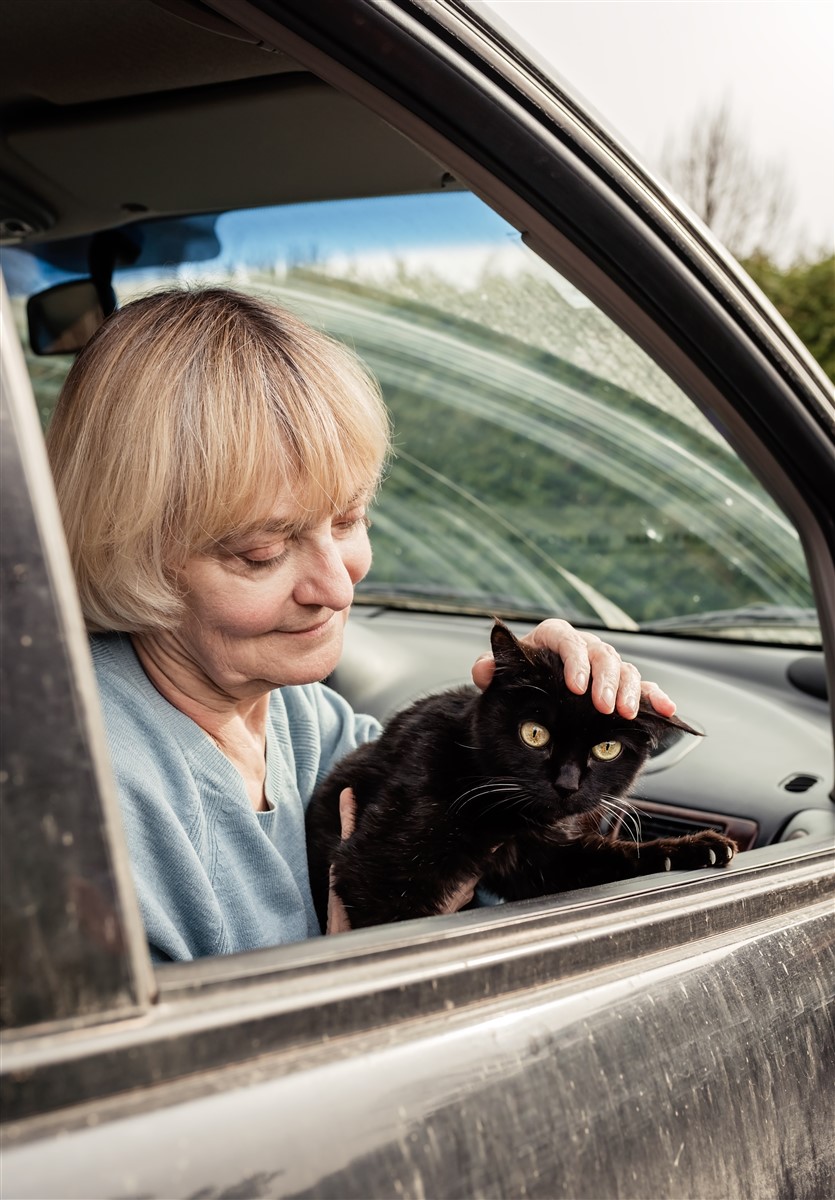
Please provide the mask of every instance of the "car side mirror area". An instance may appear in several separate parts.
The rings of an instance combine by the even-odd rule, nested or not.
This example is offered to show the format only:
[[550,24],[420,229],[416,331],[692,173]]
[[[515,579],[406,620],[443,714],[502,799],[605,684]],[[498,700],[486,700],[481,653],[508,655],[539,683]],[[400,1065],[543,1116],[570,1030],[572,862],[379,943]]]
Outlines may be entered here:
[[83,347],[103,322],[106,316],[99,290],[92,278],[83,278],[59,284],[31,296],[27,304],[27,315],[30,347],[34,354],[40,356],[75,353]]

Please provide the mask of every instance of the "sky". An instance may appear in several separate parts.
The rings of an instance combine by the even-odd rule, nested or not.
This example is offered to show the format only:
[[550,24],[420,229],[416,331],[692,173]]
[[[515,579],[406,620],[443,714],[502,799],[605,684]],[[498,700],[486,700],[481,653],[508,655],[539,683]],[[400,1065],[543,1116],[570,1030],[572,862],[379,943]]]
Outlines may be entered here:
[[726,100],[737,128],[760,164],[775,162],[786,174],[793,193],[793,214],[785,259],[831,249],[835,240],[835,4],[830,0],[469,0],[490,9],[520,34],[632,147],[644,163],[656,172],[666,138],[682,134],[701,113]]

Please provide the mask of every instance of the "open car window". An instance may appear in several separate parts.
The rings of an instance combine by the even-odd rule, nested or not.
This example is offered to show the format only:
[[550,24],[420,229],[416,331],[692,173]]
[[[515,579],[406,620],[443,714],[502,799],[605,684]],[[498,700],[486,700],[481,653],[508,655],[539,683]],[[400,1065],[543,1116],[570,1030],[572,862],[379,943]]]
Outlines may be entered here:
[[[374,515],[374,564],[356,599],[398,607],[536,618],[556,613],[585,627],[698,634],[748,641],[818,646],[820,636],[803,552],[796,531],[713,426],[643,351],[574,286],[528,249],[517,231],[465,190],[430,195],[381,197],[239,211],[135,226],[130,234],[142,248],[134,268],[116,273],[115,286],[121,302],[168,284],[223,282],[270,297],[354,347],[379,379],[395,423],[395,456]],[[83,247],[65,246],[40,259],[24,250],[9,251],[7,271],[23,324],[23,291],[72,277],[74,252],[83,264]],[[47,421],[68,359],[28,358],[42,416]],[[143,258],[159,262],[161,245],[168,248],[169,265],[143,267]]]

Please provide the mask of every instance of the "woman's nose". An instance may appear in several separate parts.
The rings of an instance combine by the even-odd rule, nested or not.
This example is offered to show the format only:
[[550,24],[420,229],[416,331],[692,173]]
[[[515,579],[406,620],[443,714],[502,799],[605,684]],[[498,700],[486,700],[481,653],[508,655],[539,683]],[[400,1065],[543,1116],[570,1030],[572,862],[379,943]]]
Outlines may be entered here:
[[294,590],[294,598],[299,605],[324,607],[339,611],[349,607],[353,600],[353,581],[339,545],[332,541],[323,546],[318,546],[305,555],[303,567]]

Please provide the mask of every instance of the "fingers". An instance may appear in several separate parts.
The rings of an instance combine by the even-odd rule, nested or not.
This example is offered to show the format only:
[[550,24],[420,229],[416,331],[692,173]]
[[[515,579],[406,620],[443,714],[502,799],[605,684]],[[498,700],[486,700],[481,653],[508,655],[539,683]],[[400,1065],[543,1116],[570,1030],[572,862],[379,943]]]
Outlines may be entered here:
[[484,691],[490,684],[495,668],[495,662],[491,653],[481,654],[474,664],[472,670],[472,678],[474,683],[480,690]]
[[356,824],[356,802],[352,789],[346,788],[340,793],[339,804],[339,810],[341,825],[341,840],[346,840],[353,834]]
[[331,935],[350,931],[351,927],[344,904],[334,890],[333,868],[331,866],[329,878],[329,887],[326,934]]
[[438,910],[438,915],[455,913],[464,907],[473,899],[479,880],[478,875],[462,881],[453,892],[446,897]]
[[641,686],[642,695],[660,715],[671,716],[676,712],[676,704],[656,683],[644,681]]
[[[329,935],[349,931],[351,927],[344,904],[334,889],[334,871],[332,866],[329,875],[329,889],[326,933]],[[352,789],[344,789],[341,793],[339,799],[339,809],[341,825],[341,837],[344,841],[351,836],[354,831],[356,823],[356,803]]]
[[[655,683],[642,682],[638,669],[632,664],[623,661],[616,649],[594,633],[579,631],[563,620],[551,619],[543,622],[520,640],[535,646],[549,649],[559,655],[563,662],[566,686],[577,695],[585,693],[591,680],[591,697],[596,709],[607,714],[617,711],[621,716],[630,719],[636,716],[642,695],[662,715],[672,716],[676,706],[669,696]],[[475,678],[481,659],[473,672]]]
[[639,676],[631,665],[622,680],[623,663],[617,651],[594,633],[579,631],[563,620],[551,619],[541,623],[520,641],[551,650],[559,655],[563,663],[566,686],[577,695],[585,693],[591,680],[591,695],[596,708],[603,713],[612,713],[619,698],[626,709],[633,700],[636,712],[639,696]]

